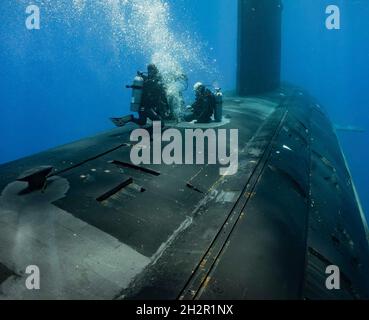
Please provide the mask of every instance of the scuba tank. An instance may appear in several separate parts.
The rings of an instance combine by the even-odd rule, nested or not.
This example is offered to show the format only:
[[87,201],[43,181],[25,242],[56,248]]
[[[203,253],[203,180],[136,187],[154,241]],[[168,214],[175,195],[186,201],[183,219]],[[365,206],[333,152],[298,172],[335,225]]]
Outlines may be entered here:
[[223,95],[221,91],[221,88],[217,88],[216,90],[215,88],[215,99],[214,116],[215,122],[222,122],[223,118]]
[[136,77],[135,77],[132,85],[130,86],[126,86],[127,88],[132,89],[131,107],[131,111],[134,112],[139,112],[141,105],[142,99],[142,95],[144,83],[144,79],[141,73],[138,72]]

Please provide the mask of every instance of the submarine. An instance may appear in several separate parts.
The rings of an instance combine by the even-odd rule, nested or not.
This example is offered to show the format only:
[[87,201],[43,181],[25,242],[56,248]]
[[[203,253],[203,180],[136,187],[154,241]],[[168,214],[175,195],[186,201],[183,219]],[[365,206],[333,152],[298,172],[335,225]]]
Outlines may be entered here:
[[[218,165],[133,165],[130,160],[132,126],[116,129],[0,166],[0,299],[69,299],[170,300],[347,300],[369,299],[369,266],[368,227],[348,166],[334,127],[320,103],[301,88],[281,82],[281,28],[283,4],[281,0],[238,0],[238,64],[236,93],[224,95],[224,113],[229,120],[222,128],[239,130],[239,168],[236,175],[220,176]],[[27,285],[28,266],[38,266],[41,287],[31,291]],[[340,270],[340,288],[327,288],[327,269],[334,265]]]

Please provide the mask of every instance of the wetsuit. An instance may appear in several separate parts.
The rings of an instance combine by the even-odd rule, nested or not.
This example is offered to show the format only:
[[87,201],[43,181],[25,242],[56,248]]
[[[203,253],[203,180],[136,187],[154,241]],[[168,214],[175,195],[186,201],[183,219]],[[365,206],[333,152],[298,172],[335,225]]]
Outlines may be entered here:
[[146,125],[148,119],[155,121],[162,121],[165,116],[165,111],[169,109],[166,95],[165,88],[159,75],[155,75],[151,76],[150,75],[146,77],[145,76],[144,81],[141,105],[139,112],[139,119],[134,118],[131,120],[135,123],[141,126]]
[[215,98],[213,94],[209,89],[205,89],[204,92],[197,94],[196,99],[196,100],[192,106],[192,112],[189,114],[185,116],[185,121],[190,122],[191,122],[196,119],[197,123],[209,123],[211,122],[211,118],[214,112]]

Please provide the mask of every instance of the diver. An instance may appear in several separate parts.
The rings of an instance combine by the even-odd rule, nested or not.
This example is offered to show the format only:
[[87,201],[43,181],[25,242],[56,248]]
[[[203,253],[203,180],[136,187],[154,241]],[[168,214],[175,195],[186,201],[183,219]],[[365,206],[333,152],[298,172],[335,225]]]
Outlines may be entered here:
[[112,120],[115,125],[119,127],[122,127],[131,122],[135,123],[140,126],[146,126],[148,118],[152,121],[161,121],[163,127],[164,125],[163,120],[167,118],[169,113],[169,109],[170,109],[167,97],[166,90],[161,74],[155,64],[149,64],[147,75],[138,72],[133,85],[126,87],[132,89],[132,96],[131,111],[138,112],[139,116],[137,119],[132,114],[121,118],[113,118]]
[[211,117],[213,116],[215,107],[215,97],[213,93],[208,89],[201,83],[199,82],[194,85],[194,89],[196,96],[196,100],[189,109],[191,113],[187,113],[184,118],[186,122],[191,122],[196,120],[196,123],[203,124],[209,123],[212,121]]
[[155,64],[148,64],[148,72],[147,76],[143,75],[144,82],[142,95],[142,99],[141,104],[146,107],[147,116],[149,119],[157,121],[161,119],[164,120],[168,118],[170,114],[170,109],[168,101],[166,89],[162,76],[159,71]]

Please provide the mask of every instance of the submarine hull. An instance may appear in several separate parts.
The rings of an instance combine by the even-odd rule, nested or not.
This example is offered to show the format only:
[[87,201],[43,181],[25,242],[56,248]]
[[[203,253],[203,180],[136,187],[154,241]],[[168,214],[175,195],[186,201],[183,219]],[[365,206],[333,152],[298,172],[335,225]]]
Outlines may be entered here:
[[[219,176],[219,165],[151,165],[139,167],[130,165],[130,127],[115,130],[0,166],[0,299],[180,299],[184,300],[253,299],[369,299],[367,228],[349,171],[332,125],[317,102],[301,89],[285,85],[274,92],[254,97],[225,97],[224,113],[230,121],[219,128],[239,129],[239,170],[235,176]],[[54,172],[47,177],[46,186],[43,190],[21,193],[28,185],[16,179],[24,172],[40,166],[53,166]],[[30,291],[25,287],[26,267],[34,264],[40,268],[42,285],[40,290]],[[341,273],[341,290],[328,290],[326,268],[331,265],[339,266]]]

